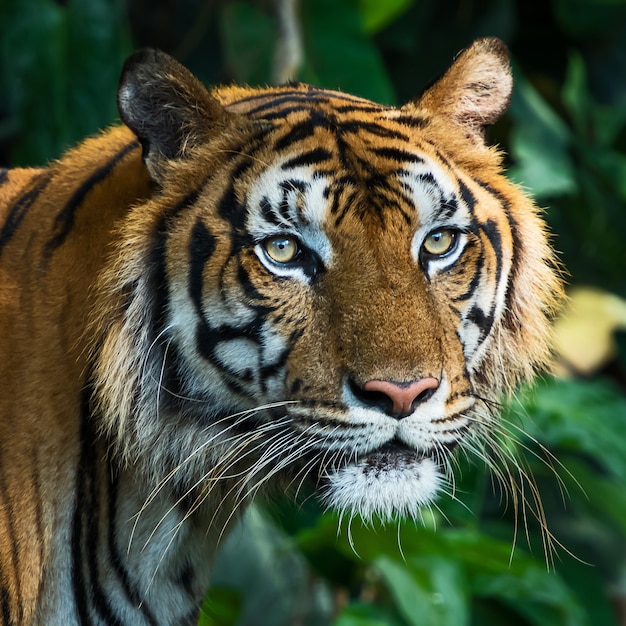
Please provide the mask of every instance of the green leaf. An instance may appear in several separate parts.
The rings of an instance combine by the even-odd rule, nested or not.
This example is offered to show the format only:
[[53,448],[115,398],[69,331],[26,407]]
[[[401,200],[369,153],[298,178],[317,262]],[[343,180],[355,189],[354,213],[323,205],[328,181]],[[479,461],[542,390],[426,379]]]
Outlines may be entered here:
[[581,55],[576,53],[572,53],[569,59],[566,77],[562,92],[562,98],[573,120],[576,131],[581,135],[586,135],[589,131],[589,121],[590,117],[591,103],[587,86],[587,76],[583,59]]
[[[615,194],[618,201],[626,202],[626,155],[616,151],[591,145],[586,145],[581,147],[581,152],[586,162],[595,170],[598,181],[608,183],[608,185]],[[623,249],[623,239],[620,239]]]
[[554,448],[559,448],[586,455],[619,479],[626,480],[626,437],[616,436],[626,428],[626,398],[616,386],[606,381],[594,381],[545,379],[539,383],[533,391],[518,397],[518,413],[531,415],[533,419],[524,426],[529,432]]
[[571,141],[570,132],[562,121],[541,97],[528,81],[518,77],[511,105],[510,112],[515,121],[511,134],[511,144],[510,151],[515,161],[515,165],[510,172],[512,179],[530,189],[535,197],[555,196],[572,193],[576,188],[576,182],[573,165],[569,153]]
[[413,556],[404,564],[383,556],[376,559],[374,566],[381,575],[400,612],[410,625],[417,626],[463,626],[469,623],[468,588],[458,561],[439,555],[432,555],[428,558]]
[[205,599],[202,607],[198,626],[235,626],[241,613],[242,599],[240,593],[234,589],[217,587],[210,589]]
[[382,103],[391,103],[395,100],[394,91],[382,61],[380,54],[365,32],[361,20],[361,15],[356,0],[303,0],[301,8],[306,55],[301,78],[307,82],[332,89],[338,89]]
[[72,143],[110,124],[118,117],[117,102],[117,87],[123,63],[132,49],[125,16],[126,4],[120,0],[70,0],[66,6],[66,21],[67,47],[65,51],[65,61],[67,65],[67,123],[71,130]]
[[[542,558],[536,559],[518,548],[513,555],[511,542],[499,540],[473,529],[430,529],[408,522],[395,527],[374,525],[367,527],[355,521],[351,524],[350,539],[343,532],[337,536],[329,516],[323,519],[316,539],[318,550],[323,537],[328,541],[336,541],[337,546],[347,557],[372,566],[380,575],[397,609],[409,624],[446,626],[469,623],[469,598],[473,596],[496,599],[505,604],[529,622],[538,626],[581,626],[587,623],[584,610],[558,574],[548,570]],[[306,532],[310,540],[315,534],[311,528]]]
[[496,597],[510,606],[536,626],[591,626],[582,608],[576,598],[558,576],[541,568],[535,564],[522,571],[507,573],[501,572],[496,576],[490,576],[480,573],[473,577],[473,586],[475,593],[484,596]]
[[380,0],[358,0],[359,7],[363,18],[363,24],[364,28],[367,33],[373,33],[377,32],[399,17],[404,12],[416,1],[414,0],[386,0],[381,2]]
[[553,0],[552,5],[554,13],[559,29],[568,35],[576,39],[589,40],[606,37],[608,33],[621,18],[623,20],[626,4],[625,0]]
[[238,589],[241,597],[240,622],[246,624],[256,623],[262,615],[262,626],[280,626],[297,621],[301,614],[323,618],[329,613],[326,587],[322,582],[313,580],[313,576],[304,558],[290,539],[266,517],[259,508],[252,506],[240,520],[220,547],[216,556],[212,578],[213,584],[222,588]]
[[626,534],[626,498],[624,498],[624,485],[622,481],[617,481],[600,474],[586,463],[569,458],[562,459],[563,467],[567,472],[568,476],[563,476],[571,494],[578,490],[582,490],[584,497],[581,501],[579,497],[577,504],[579,509],[583,503],[587,509],[591,509],[591,513],[597,520],[604,520],[608,519],[619,528],[622,533]]
[[224,46],[224,54],[228,70],[233,76],[236,82],[255,85],[266,84],[270,79],[272,59],[277,33],[273,17],[260,9],[257,5],[246,2],[237,1],[224,4],[221,13],[221,29]]
[[590,622],[595,626],[618,626],[616,614],[610,598],[606,592],[606,583],[602,578],[603,574],[598,567],[594,567],[568,558],[560,568],[561,575],[580,602],[585,604]]
[[467,569],[467,578],[470,582],[472,592],[478,596],[496,598],[509,606],[536,626],[579,626],[588,625],[583,608],[562,579],[554,572],[548,571],[544,562],[530,556],[518,549],[511,559],[511,546],[505,542],[494,540],[483,534],[462,532],[450,533],[448,550],[464,563]]
[[366,604],[357,603],[350,604],[343,609],[334,624],[334,626],[404,626],[404,624],[400,623],[383,608],[379,606],[371,604]]
[[7,98],[3,103],[11,120],[9,131],[14,133],[12,160],[14,164],[36,165],[58,156],[67,148],[84,137],[110,124],[117,117],[116,100],[117,84],[123,61],[131,49],[123,3],[118,0],[91,0],[87,3],[75,0],[64,5],[50,0],[25,0],[10,4],[0,25],[0,42],[2,63],[0,83]]

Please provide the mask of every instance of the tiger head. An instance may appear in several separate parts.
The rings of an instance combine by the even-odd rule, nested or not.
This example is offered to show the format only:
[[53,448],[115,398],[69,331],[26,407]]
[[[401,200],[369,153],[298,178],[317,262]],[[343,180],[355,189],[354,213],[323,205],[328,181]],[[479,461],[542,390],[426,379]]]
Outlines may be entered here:
[[513,85],[505,46],[496,39],[483,39],[460,54],[448,71],[415,101],[397,108],[298,83],[263,89],[225,87],[207,91],[188,71],[164,54],[150,49],[133,55],[124,68],[118,98],[121,117],[139,139],[155,193],[128,215],[100,286],[102,296],[94,318],[94,386],[105,428],[121,455],[158,479],[168,475],[181,493],[198,494],[195,503],[230,493],[238,503],[265,486],[297,484],[312,477],[328,506],[367,517],[415,516],[450,481],[450,456],[457,445],[473,448],[496,428],[494,409],[499,398],[533,375],[549,356],[549,319],[561,290],[542,221],[534,204],[502,174],[501,155],[485,143],[485,128],[500,117],[508,103]]

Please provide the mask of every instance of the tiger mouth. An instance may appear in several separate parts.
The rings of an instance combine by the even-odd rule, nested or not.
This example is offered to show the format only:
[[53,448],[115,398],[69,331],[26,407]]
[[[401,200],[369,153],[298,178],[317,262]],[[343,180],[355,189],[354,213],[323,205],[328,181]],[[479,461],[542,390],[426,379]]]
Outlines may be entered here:
[[362,464],[367,470],[376,471],[384,471],[400,464],[404,464],[412,462],[419,462],[422,458],[432,455],[424,451],[420,452],[395,439],[366,454],[355,463]]
[[395,439],[343,465],[325,469],[320,476],[322,498],[329,508],[351,515],[355,514],[366,520],[372,519],[391,520],[400,517],[418,518],[421,507],[430,505],[436,498],[445,482],[445,473],[442,469],[446,449],[417,450]]
[[433,448],[425,450],[417,450],[399,440],[394,438],[394,439],[371,451],[356,461],[356,464],[362,464],[373,471],[384,471],[402,465],[413,463],[419,464],[419,462],[427,458],[432,460],[438,466],[443,463],[443,457],[452,452],[458,443],[455,442],[446,444],[437,449]]

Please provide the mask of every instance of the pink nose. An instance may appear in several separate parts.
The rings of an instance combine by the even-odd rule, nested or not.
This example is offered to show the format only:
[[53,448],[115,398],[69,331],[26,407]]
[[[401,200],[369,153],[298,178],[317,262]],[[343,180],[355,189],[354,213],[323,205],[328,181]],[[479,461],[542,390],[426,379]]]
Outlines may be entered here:
[[391,414],[396,417],[403,417],[411,414],[418,403],[430,397],[430,391],[437,389],[439,385],[439,381],[432,377],[428,377],[408,383],[404,383],[381,380],[371,380],[366,382],[363,387],[364,391],[380,393],[387,397],[391,402]]

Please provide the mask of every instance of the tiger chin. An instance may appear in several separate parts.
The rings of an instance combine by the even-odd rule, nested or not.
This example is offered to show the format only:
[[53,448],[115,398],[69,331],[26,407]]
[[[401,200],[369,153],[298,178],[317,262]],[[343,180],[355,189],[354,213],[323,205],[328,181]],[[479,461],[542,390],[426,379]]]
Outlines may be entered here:
[[513,86],[506,47],[496,39],[481,39],[459,54],[447,72],[417,99],[399,107],[382,106],[350,95],[297,83],[261,89],[233,86],[208,90],[176,61],[156,50],[141,50],[128,59],[119,82],[118,103],[123,124],[85,141],[46,168],[0,171],[0,574],[0,610],[4,624],[193,624],[209,582],[211,560],[220,536],[257,492],[298,489],[304,480],[313,481],[323,502],[345,514],[386,519],[415,516],[450,486],[455,448],[475,449],[497,431],[496,403],[549,360],[549,320],[561,297],[561,285],[539,210],[503,173],[501,153],[486,144],[485,131],[506,109]]

